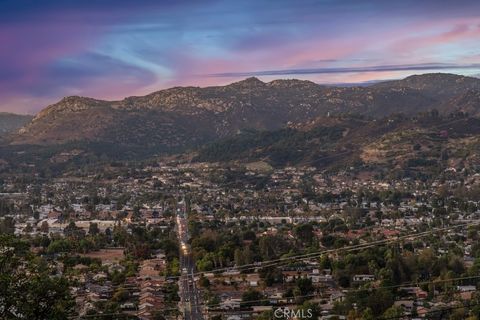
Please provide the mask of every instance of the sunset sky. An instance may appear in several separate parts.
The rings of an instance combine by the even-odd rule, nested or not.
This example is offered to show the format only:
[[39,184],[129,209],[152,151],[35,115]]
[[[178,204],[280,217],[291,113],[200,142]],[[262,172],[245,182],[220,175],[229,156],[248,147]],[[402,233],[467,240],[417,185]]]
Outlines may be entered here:
[[120,99],[127,96],[144,94],[164,88],[180,85],[204,86],[225,84],[254,75],[265,81],[277,78],[295,78],[312,80],[318,83],[347,83],[399,78],[413,74],[432,72],[450,72],[474,76],[480,74],[480,1],[433,1],[429,0],[379,1],[328,1],[285,0],[265,1],[254,0],[230,1],[88,0],[0,0],[0,110],[21,113],[33,113],[65,96],[78,95],[106,99]]

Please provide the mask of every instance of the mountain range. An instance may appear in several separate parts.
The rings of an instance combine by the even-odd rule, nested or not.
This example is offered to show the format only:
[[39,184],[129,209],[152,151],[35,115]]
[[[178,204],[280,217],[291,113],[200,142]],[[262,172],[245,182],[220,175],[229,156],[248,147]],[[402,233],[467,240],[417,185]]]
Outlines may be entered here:
[[[356,150],[355,146],[366,146],[367,142],[381,140],[383,136],[404,130],[426,130],[435,136],[438,130],[433,128],[458,116],[471,126],[480,114],[480,78],[438,73],[411,76],[404,79],[377,83],[368,86],[338,87],[319,85],[309,81],[293,80],[276,80],[266,83],[256,78],[251,78],[224,86],[208,87],[177,87],[159,91],[145,96],[129,97],[119,101],[107,101],[75,96],[67,97],[56,103],[45,108],[19,130],[9,135],[3,145],[4,150],[26,150],[48,148],[59,152],[64,149],[75,149],[78,154],[88,153],[90,149],[99,154],[115,155],[120,158],[122,154],[138,157],[194,151],[196,160],[227,161],[238,159],[251,160],[268,159],[277,164],[299,163],[332,156],[337,153]],[[301,151],[285,153],[285,145]],[[412,116],[424,120],[412,122]],[[395,127],[391,122],[395,118]]]
[[320,116],[347,114],[357,114],[378,118],[394,113],[412,114],[433,109],[446,113],[465,111],[475,116],[479,113],[480,91],[480,79],[449,74],[427,74],[396,81],[384,82],[365,87],[333,87],[319,85],[309,81],[291,80],[277,80],[265,83],[254,77],[224,86],[202,88],[196,87],[179,87],[163,90],[142,97],[129,97],[119,101],[107,101],[75,96],[65,98],[39,112],[32,121],[10,138],[12,144],[55,144],[76,141],[90,141],[112,143],[124,145],[141,145],[163,151],[178,150],[187,147],[196,146],[222,138],[231,136],[246,129],[265,130],[276,130],[293,123],[302,123]]

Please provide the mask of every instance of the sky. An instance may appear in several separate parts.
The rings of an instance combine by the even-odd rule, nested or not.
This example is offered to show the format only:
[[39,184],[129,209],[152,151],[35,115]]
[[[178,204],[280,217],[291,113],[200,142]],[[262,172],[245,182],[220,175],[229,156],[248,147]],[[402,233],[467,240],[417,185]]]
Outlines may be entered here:
[[373,0],[281,0],[203,1],[159,0],[0,0],[0,111],[33,114],[66,96],[77,95],[112,100],[134,95],[141,95],[173,86],[199,86],[224,85],[253,75],[265,81],[281,78],[298,78],[326,84],[366,82],[375,80],[396,79],[410,75],[432,72],[449,72],[480,77],[480,0],[411,0],[395,1]]

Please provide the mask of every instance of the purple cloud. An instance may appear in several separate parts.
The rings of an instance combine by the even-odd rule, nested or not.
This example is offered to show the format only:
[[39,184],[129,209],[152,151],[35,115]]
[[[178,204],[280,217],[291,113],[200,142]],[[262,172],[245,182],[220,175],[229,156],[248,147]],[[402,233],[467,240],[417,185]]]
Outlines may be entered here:
[[263,76],[301,75],[312,74],[322,74],[361,73],[376,72],[399,71],[430,71],[453,70],[460,70],[464,69],[475,70],[480,70],[480,64],[455,64],[433,63],[425,63],[421,64],[397,65],[384,65],[360,67],[327,68],[316,68],[294,69],[272,70],[255,71],[245,72],[228,72],[205,75],[211,77],[240,77]]
[[270,1],[247,0],[239,1],[110,0],[94,1],[58,0],[2,0],[0,7],[0,109],[21,112],[35,110],[66,95],[77,94],[108,98],[132,95],[176,85],[212,85],[253,75],[271,77],[291,76],[323,82],[342,82],[369,81],[380,73],[387,77],[419,71],[453,71],[471,74],[478,70],[480,46],[479,19],[480,1],[462,0],[449,2],[408,0],[397,2],[376,0],[358,1],[353,0],[339,1],[286,0]]

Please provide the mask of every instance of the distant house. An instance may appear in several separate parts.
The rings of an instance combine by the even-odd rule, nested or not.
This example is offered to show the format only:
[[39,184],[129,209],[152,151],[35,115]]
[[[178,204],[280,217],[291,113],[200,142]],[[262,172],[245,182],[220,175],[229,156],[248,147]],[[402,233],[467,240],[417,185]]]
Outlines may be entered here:
[[472,285],[459,285],[458,287],[457,285],[457,290],[461,292],[465,292],[474,291],[476,290],[476,286]]
[[257,287],[259,284],[260,280],[260,276],[257,274],[248,274],[247,277],[246,281],[247,281],[249,286],[252,287]]
[[312,281],[312,283],[324,283],[328,282],[333,281],[333,279],[332,275],[328,275],[318,274],[313,273],[308,275],[308,276]]
[[358,274],[353,276],[353,281],[356,282],[364,282],[373,281],[375,280],[375,276],[370,274]]
[[95,281],[104,280],[102,279],[107,279],[107,274],[104,272],[99,272],[93,276],[93,278]]
[[476,286],[470,285],[460,285],[462,286],[457,286],[457,289],[460,293],[461,298],[464,300],[471,300],[473,295],[476,291]]
[[330,295],[330,300],[332,303],[336,302],[340,302],[344,301],[344,300],[346,296],[343,292],[335,292]]
[[134,310],[135,308],[135,304],[131,302],[128,302],[121,304],[120,307],[122,310]]
[[62,214],[63,213],[55,209],[54,209],[52,210],[48,213],[48,218],[51,219],[59,219],[61,216]]
[[419,288],[418,289],[415,293],[417,298],[420,299],[424,299],[428,298],[428,292],[425,291]]
[[293,282],[301,278],[307,278],[308,276],[309,275],[305,272],[299,271],[284,271],[282,272],[285,282]]
[[423,290],[419,287],[405,287],[401,290],[412,296],[414,296],[418,299],[426,299],[428,296],[428,292],[427,292]]
[[399,301],[395,301],[394,304],[396,306],[401,307],[408,313],[412,312],[412,311],[414,308],[414,301],[412,300],[397,300]]
[[241,299],[231,298],[229,298],[221,302],[220,307],[225,310],[229,310],[238,309],[240,308]]

